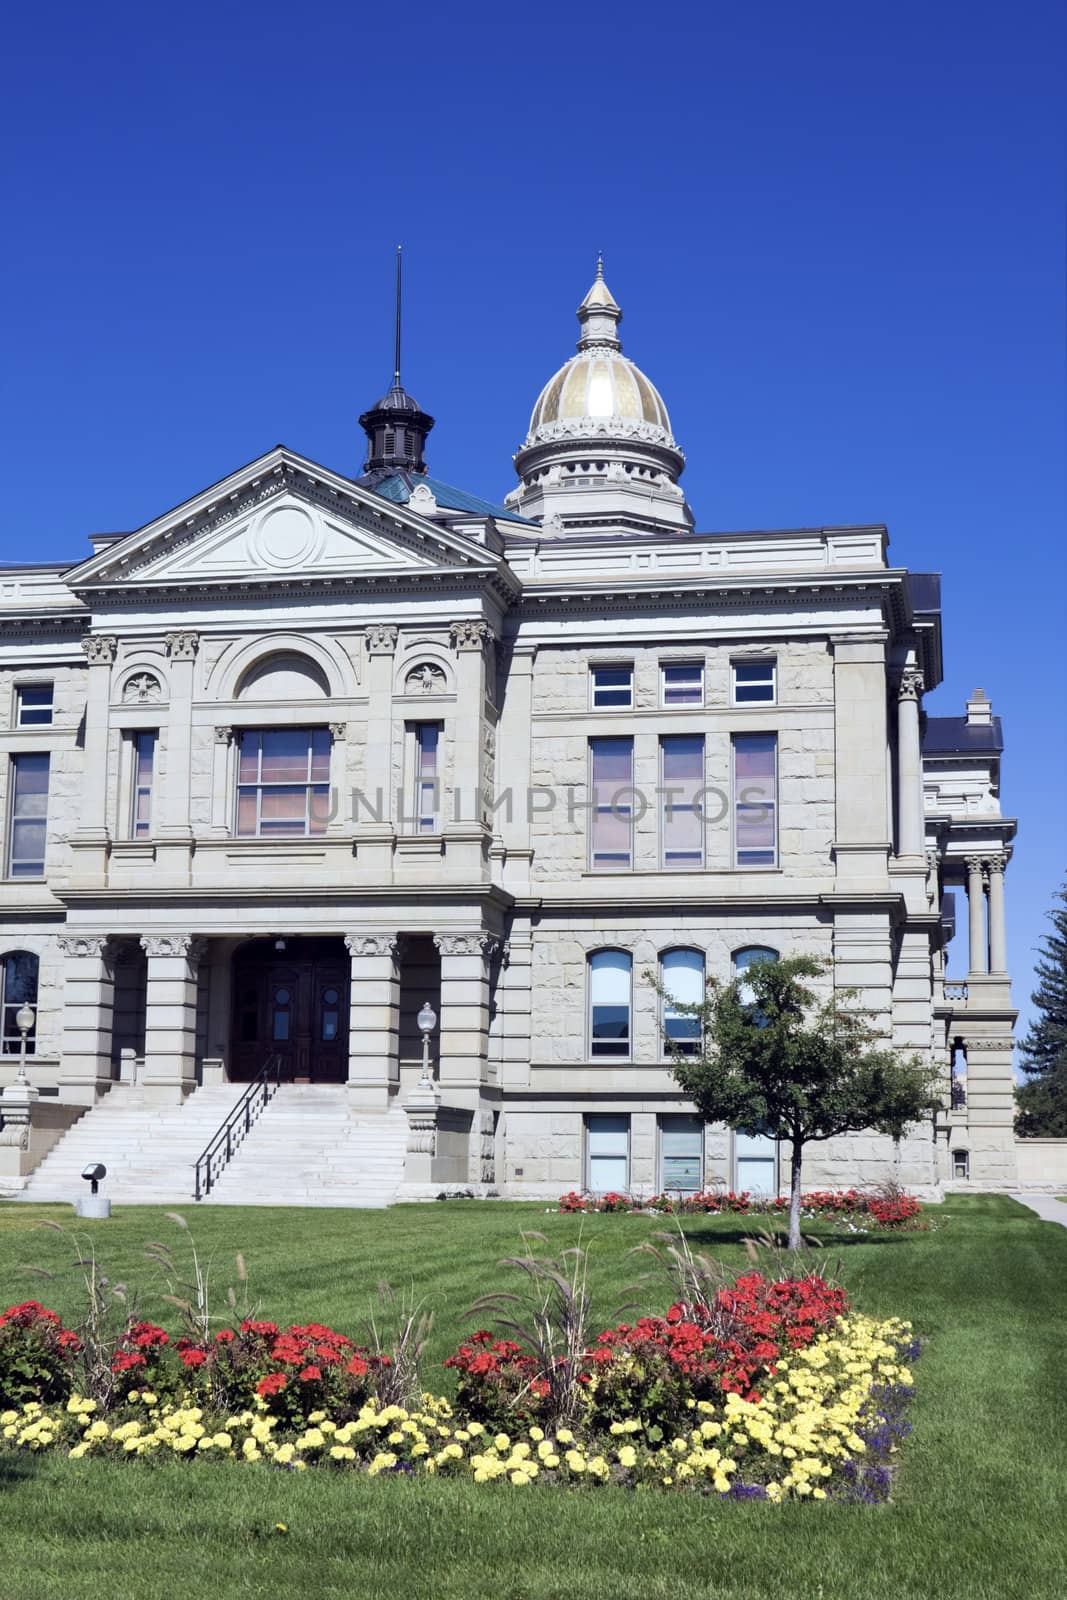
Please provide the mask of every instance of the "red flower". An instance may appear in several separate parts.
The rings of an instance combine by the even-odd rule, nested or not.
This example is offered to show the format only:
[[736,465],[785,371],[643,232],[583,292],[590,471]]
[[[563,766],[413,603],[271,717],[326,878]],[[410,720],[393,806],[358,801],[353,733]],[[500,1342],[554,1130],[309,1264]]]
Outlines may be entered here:
[[192,1368],[198,1368],[206,1362],[207,1356],[203,1350],[195,1348],[188,1348],[180,1352],[180,1359],[185,1366]]
[[368,1364],[365,1360],[358,1356],[353,1356],[346,1366],[346,1371],[351,1375],[355,1377],[362,1377],[369,1371]]
[[115,1374],[146,1366],[145,1357],[139,1353],[127,1352],[120,1352],[113,1359],[111,1369]]
[[274,1338],[278,1333],[277,1325],[271,1322],[258,1321],[247,1319],[240,1324],[240,1332],[249,1332],[262,1337]]
[[225,1344],[232,1342],[235,1338],[234,1330],[226,1329],[222,1329],[217,1332],[215,1337],[216,1343]]
[[256,1384],[256,1393],[265,1398],[279,1393],[286,1388],[288,1380],[285,1374],[279,1373],[274,1373],[266,1376]]
[[299,1379],[303,1382],[321,1381],[322,1375],[321,1369],[317,1366],[313,1365],[309,1365],[299,1372]]

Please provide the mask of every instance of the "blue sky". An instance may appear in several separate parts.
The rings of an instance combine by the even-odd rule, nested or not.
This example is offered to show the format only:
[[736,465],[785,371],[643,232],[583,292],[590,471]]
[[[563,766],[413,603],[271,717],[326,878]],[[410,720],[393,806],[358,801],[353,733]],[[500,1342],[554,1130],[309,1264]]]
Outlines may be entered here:
[[134,527],[280,441],[345,472],[362,462],[358,415],[389,381],[392,247],[403,240],[406,265],[405,383],[438,420],[428,457],[438,475],[496,498],[513,485],[511,461],[539,386],[573,349],[574,313],[602,247],[610,285],[625,309],[624,346],[661,387],[689,462],[684,482],[703,530],[885,520],[895,563],[944,573],[946,679],[927,709],[950,715],[980,683],[1006,721],[1004,802],[1022,826],[1008,881],[1010,955],[1021,1005],[1031,989],[1029,962],[1054,888],[1067,873],[1064,836],[1065,172],[1067,13],[1056,3],[762,4],[524,8],[519,22],[499,7],[382,6],[400,32],[367,21],[364,6],[265,4],[16,8],[6,26],[0,124],[7,247],[0,258],[4,335],[0,420],[6,463],[0,558],[80,557],[88,531]]

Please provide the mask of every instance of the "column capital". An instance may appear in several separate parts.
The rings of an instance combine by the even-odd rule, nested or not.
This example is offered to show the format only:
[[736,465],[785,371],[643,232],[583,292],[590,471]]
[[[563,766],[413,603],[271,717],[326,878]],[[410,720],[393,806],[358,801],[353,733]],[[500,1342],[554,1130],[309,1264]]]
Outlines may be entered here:
[[1006,853],[998,852],[990,855],[985,858],[985,866],[988,872],[996,872],[1003,873],[1006,869],[1008,858]]
[[148,957],[161,957],[182,958],[197,962],[206,950],[206,941],[191,934],[170,934],[166,935],[143,935],[139,942]]
[[967,855],[964,859],[968,873],[972,875],[983,875],[986,864],[986,857],[979,855]]
[[483,932],[474,933],[436,934],[432,938],[440,956],[480,956],[484,962],[488,962],[498,947],[499,942],[496,937]]
[[89,634],[82,638],[81,647],[90,666],[114,664],[118,641],[115,635]]
[[390,655],[395,652],[398,636],[398,629],[396,625],[379,623],[368,626],[365,635],[368,653],[372,655]]
[[396,933],[382,932],[371,933],[362,932],[345,936],[345,945],[352,958],[369,957],[387,957],[395,961],[399,953],[400,939]]
[[58,936],[57,943],[63,955],[72,958],[85,958],[104,959],[113,957],[114,951],[109,935],[80,935],[67,934]]
[[216,725],[214,729],[214,739],[216,744],[228,746],[234,743],[236,738],[236,731],[233,726],[225,725]]
[[924,690],[924,676],[920,669],[908,666],[904,668],[899,675],[897,682],[897,693],[899,701],[911,701],[918,702]]
[[176,661],[194,661],[198,652],[201,637],[193,630],[177,630],[165,634],[165,649],[169,658]]
[[494,632],[488,623],[480,619],[464,619],[450,623],[449,631],[452,648],[460,652],[467,651],[481,651],[495,640]]

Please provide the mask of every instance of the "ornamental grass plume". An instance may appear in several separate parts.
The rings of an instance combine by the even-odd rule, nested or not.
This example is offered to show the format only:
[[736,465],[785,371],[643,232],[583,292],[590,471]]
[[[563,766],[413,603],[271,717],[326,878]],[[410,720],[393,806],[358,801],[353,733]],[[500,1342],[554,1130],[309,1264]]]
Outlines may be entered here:
[[479,1320],[487,1314],[499,1327],[512,1333],[519,1345],[536,1366],[517,1399],[521,1401],[528,1392],[542,1403],[544,1414],[555,1421],[571,1421],[578,1415],[583,1403],[583,1376],[585,1356],[591,1337],[591,1298],[588,1288],[588,1257],[581,1244],[562,1251],[557,1258],[535,1256],[530,1242],[549,1243],[540,1232],[523,1232],[524,1255],[506,1258],[500,1263],[525,1275],[529,1286],[526,1295],[500,1291],[481,1298],[465,1315]]
[[[84,1314],[74,1329],[79,1341],[76,1361],[78,1386],[83,1394],[105,1405],[110,1403],[121,1381],[113,1363],[123,1346],[129,1326],[135,1315],[135,1299],[123,1282],[113,1282],[97,1261],[92,1239],[69,1231],[57,1223],[43,1218],[39,1225],[68,1239],[74,1252],[72,1264],[80,1272],[84,1295]],[[29,1266],[22,1269],[50,1282],[57,1275],[40,1267]]]
[[423,1389],[421,1366],[426,1344],[433,1327],[433,1314],[424,1309],[423,1301],[416,1301],[413,1286],[401,1296],[385,1281],[378,1284],[379,1317],[371,1316],[366,1333],[366,1344],[374,1359],[375,1391],[383,1405],[411,1406],[417,1401]]

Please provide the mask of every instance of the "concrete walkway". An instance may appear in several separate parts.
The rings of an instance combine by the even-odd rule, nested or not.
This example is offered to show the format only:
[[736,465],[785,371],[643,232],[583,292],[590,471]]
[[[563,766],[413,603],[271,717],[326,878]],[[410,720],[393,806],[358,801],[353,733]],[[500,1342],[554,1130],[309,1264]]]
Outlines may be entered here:
[[1015,1194],[1012,1198],[1031,1209],[1042,1219],[1067,1227],[1067,1204],[1053,1196],[1041,1194]]

